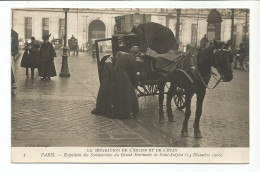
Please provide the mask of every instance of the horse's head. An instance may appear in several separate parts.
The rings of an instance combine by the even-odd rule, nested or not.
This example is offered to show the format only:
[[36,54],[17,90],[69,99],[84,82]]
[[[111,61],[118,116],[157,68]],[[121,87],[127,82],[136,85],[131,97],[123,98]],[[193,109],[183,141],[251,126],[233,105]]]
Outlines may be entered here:
[[229,48],[229,47],[231,43],[229,40],[226,44],[222,42],[218,42],[214,41],[214,46],[213,59],[213,67],[215,67],[222,78],[224,82],[228,82],[232,80],[233,78],[233,73],[231,65],[233,61],[233,55]]

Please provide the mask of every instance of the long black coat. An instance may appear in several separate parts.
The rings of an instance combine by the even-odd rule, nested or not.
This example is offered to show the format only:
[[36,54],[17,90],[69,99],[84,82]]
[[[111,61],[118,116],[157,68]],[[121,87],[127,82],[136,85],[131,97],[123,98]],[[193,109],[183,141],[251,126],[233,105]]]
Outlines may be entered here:
[[[110,63],[106,64],[103,70],[101,83],[99,91],[97,98],[96,107],[97,114],[102,115],[108,116],[112,118],[125,119],[130,118],[131,114],[138,115],[139,110],[137,97],[134,89],[136,82],[135,78],[136,74],[137,63],[134,56],[130,54],[126,53],[119,52],[117,55],[117,60],[114,66]],[[114,105],[112,109],[111,107],[112,103]]]
[[46,42],[48,43],[42,43],[39,53],[39,58],[40,62],[39,69],[39,75],[42,77],[52,77],[57,75],[54,63],[54,57],[56,57],[57,56],[55,50],[53,46],[50,42]]
[[30,43],[26,46],[21,62],[21,67],[32,68],[38,68],[39,64],[39,53],[38,48],[40,47],[36,44]]
[[177,44],[173,33],[169,28],[157,23],[151,22],[147,23],[140,24],[137,28],[133,28],[131,32],[132,32],[136,34],[136,40],[135,44],[140,47],[141,51],[145,52],[148,47],[153,50],[157,52],[159,54],[167,53],[170,49],[176,49]]

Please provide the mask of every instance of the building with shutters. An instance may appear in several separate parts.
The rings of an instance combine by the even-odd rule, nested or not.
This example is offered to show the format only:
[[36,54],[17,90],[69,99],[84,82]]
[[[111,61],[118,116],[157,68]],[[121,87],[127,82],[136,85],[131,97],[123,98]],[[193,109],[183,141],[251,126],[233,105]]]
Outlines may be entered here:
[[[176,9],[149,8],[115,8],[93,9],[84,8],[80,9],[71,8],[68,13],[68,27],[67,29],[68,39],[73,35],[78,39],[80,50],[88,42],[92,42],[96,39],[100,39],[110,37],[117,31],[115,19],[123,15],[140,13],[138,14],[145,14],[150,16],[150,21],[162,24],[168,27],[176,34],[176,28],[177,16]],[[230,9],[181,9],[179,28],[179,38],[180,48],[182,48],[189,44],[193,46],[199,45],[200,40],[206,33],[210,42],[214,39],[225,41],[229,40],[231,37],[231,13]],[[50,39],[64,39],[65,27],[64,13],[63,9],[55,8],[17,8],[12,10],[12,27],[19,35],[22,44],[26,41],[30,42],[30,39],[33,35],[39,41],[43,35],[48,33],[52,35]],[[245,10],[235,9],[234,19],[233,38],[236,48],[243,41],[243,37],[248,37],[249,33],[248,31],[249,19],[249,12],[246,13]]]

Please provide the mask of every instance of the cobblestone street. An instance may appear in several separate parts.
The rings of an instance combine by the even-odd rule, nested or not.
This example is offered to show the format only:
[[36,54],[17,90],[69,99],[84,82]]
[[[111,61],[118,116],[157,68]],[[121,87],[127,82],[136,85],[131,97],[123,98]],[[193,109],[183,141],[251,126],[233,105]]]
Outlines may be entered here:
[[[208,90],[204,102],[203,113],[200,124],[202,133],[204,137],[201,139],[194,139],[192,125],[194,120],[194,116],[196,101],[194,96],[192,104],[192,114],[189,125],[189,132],[190,136],[187,138],[182,138],[180,134],[182,121],[184,117],[184,111],[177,110],[175,104],[173,106],[176,122],[172,123],[167,122],[163,125],[158,125],[158,100],[157,96],[144,97],[139,98],[140,106],[140,114],[138,121],[126,120],[117,120],[90,114],[91,110],[95,107],[95,103],[99,85],[96,62],[93,61],[89,54],[83,53],[78,56],[71,55],[69,58],[69,64],[70,78],[53,77],[51,81],[41,81],[37,74],[34,78],[30,77],[26,78],[25,69],[20,67],[21,56],[16,62],[17,88],[12,96],[12,146],[110,146],[168,146],[191,147],[219,147],[223,146],[228,147],[232,146],[245,147],[249,147],[249,76],[247,72],[240,70],[234,70],[234,79],[229,83],[221,83],[215,90]],[[58,56],[55,60],[57,75],[59,74],[61,67],[61,53],[57,52]]]
[[[204,100],[202,116],[200,122],[200,127],[203,137],[202,139],[195,139],[193,133],[193,123],[195,118],[196,100],[196,95],[193,97],[191,106],[192,110],[189,122],[189,137],[185,138],[181,137],[181,133],[182,123],[185,115],[183,110],[178,110],[174,104],[172,104],[176,122],[173,123],[169,122],[163,125],[158,123],[158,97],[152,97],[140,98],[141,104],[140,112],[143,123],[151,125],[161,131],[166,139],[180,147],[249,147],[249,73],[239,69],[233,69],[233,80],[229,83],[220,83],[215,89],[211,90],[208,89]],[[216,81],[212,77],[209,86],[214,85]],[[167,122],[166,106],[164,102],[164,114]]]
[[[26,78],[25,69],[20,67],[21,56],[16,63],[17,84],[18,88],[14,92],[12,99],[12,146],[101,146],[170,146],[155,129],[149,130],[134,121],[128,120],[117,120],[93,115],[89,112],[95,107],[96,96],[99,88],[99,83],[96,64],[89,55],[81,54],[77,56],[70,55],[69,59],[69,68],[71,76],[70,78],[53,77],[51,81],[41,81],[37,74],[34,78],[30,77]],[[57,52],[58,56],[55,60],[57,75],[59,74],[61,67],[61,53]],[[161,137],[163,139],[157,139]]]

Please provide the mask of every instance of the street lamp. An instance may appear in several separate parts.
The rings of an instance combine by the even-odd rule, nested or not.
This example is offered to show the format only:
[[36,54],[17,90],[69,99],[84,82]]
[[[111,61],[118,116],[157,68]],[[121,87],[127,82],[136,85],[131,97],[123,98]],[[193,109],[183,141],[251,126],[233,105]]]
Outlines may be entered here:
[[69,8],[63,8],[63,10],[65,13],[65,29],[64,44],[63,48],[62,63],[61,71],[59,75],[61,77],[70,77],[70,75],[68,67],[68,54],[67,39],[67,14],[69,10]]

